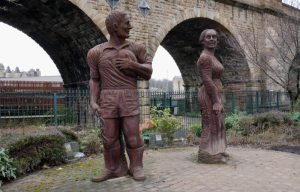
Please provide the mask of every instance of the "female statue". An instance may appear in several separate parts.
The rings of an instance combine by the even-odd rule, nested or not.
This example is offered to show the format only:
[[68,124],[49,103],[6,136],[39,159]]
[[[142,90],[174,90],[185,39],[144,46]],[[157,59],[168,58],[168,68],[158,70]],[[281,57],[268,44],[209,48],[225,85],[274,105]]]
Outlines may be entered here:
[[228,156],[225,152],[226,146],[225,130],[224,115],[224,110],[222,100],[222,84],[220,80],[224,67],[216,57],[215,55],[215,51],[218,41],[217,34],[216,30],[212,29],[205,29],[201,34],[199,40],[203,47],[203,49],[197,62],[197,66],[198,72],[202,80],[203,84],[198,91],[198,98],[200,103],[200,107],[202,119],[202,134],[200,139],[200,143],[198,157],[198,162],[211,163],[220,163],[225,161]]

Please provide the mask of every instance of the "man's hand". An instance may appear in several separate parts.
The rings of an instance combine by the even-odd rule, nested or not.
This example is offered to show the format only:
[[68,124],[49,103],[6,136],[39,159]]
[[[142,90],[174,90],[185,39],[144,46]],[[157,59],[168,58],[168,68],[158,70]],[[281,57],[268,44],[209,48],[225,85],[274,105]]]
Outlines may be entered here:
[[91,103],[90,104],[91,108],[94,114],[98,117],[102,116],[101,115],[100,107],[97,103],[93,102]]
[[134,70],[136,65],[136,63],[131,60],[127,58],[117,58],[116,60],[115,58],[115,63],[117,68],[120,70]]

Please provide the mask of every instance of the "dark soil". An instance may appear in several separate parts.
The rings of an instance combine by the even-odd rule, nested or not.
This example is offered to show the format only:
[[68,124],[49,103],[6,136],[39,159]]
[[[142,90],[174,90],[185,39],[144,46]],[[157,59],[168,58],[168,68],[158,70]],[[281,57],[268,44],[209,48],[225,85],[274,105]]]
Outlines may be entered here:
[[300,155],[300,146],[293,146],[283,145],[279,145],[277,146],[273,146],[269,148],[272,150],[286,152],[292,153]]

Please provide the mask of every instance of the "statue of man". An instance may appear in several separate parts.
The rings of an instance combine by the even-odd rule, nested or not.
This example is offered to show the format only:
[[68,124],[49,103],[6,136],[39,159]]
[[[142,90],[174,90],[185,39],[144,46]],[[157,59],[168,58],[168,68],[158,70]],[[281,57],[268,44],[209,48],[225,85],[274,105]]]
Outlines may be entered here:
[[[105,23],[110,36],[109,41],[98,45],[89,50],[87,57],[87,61],[90,68],[90,79],[89,83],[90,91],[90,105],[93,112],[104,120],[103,133],[104,157],[105,165],[104,169],[99,177],[95,177],[91,179],[94,182],[101,182],[112,178],[124,176],[128,173],[136,180],[140,181],[145,180],[143,168],[143,159],[144,143],[139,131],[139,101],[137,89],[137,79],[150,80],[152,72],[152,58],[147,54],[145,46],[125,40],[129,37],[129,33],[132,28],[127,14],[119,11],[112,11],[107,17]],[[122,134],[124,135],[126,145],[126,149],[130,162],[129,171],[124,152],[122,148]]]

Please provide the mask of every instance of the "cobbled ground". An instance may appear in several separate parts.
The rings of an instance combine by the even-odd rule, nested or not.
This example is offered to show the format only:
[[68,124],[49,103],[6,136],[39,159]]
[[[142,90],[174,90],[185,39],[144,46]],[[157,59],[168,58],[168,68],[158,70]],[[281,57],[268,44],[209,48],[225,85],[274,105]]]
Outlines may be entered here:
[[[82,162],[75,162],[72,166],[68,165],[40,171],[24,177],[3,186],[3,192],[42,191],[65,192],[130,192],[300,192],[300,155],[289,153],[269,150],[241,147],[228,147],[227,152],[231,158],[227,164],[222,165],[200,164],[196,162],[197,147],[185,147],[183,148],[175,148],[152,150],[146,150],[144,154],[144,167],[147,178],[144,182],[136,182],[128,176],[110,180],[100,183],[93,183],[89,181],[90,177],[98,172],[103,163],[103,157],[101,156],[91,159],[87,159]],[[56,170],[57,174],[49,173]],[[78,169],[81,165],[83,167]]]

